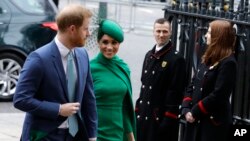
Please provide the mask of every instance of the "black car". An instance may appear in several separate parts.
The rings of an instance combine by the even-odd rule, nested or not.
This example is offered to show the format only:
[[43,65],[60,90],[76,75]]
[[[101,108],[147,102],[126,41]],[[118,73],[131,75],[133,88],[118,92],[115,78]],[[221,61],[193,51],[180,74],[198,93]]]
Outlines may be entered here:
[[57,27],[55,21],[55,17],[57,10],[55,5],[52,0],[0,0],[0,99],[11,100],[15,91],[21,68],[28,54],[33,51],[54,39],[57,32]]

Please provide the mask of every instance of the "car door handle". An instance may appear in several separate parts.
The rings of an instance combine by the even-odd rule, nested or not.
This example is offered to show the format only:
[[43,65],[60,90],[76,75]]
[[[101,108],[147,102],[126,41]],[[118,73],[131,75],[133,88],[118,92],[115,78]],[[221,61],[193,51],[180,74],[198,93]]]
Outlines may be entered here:
[[0,22],[0,25],[4,24],[4,22]]

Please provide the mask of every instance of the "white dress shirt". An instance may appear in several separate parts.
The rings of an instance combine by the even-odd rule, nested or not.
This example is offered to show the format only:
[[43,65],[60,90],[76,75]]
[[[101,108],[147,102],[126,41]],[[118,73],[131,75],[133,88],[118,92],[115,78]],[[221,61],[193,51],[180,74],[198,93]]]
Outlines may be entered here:
[[[67,64],[67,56],[70,51],[67,47],[62,44],[58,39],[56,35],[55,40],[55,42],[58,48],[59,52],[61,56],[63,66],[65,73],[66,76]],[[61,128],[64,129],[69,128],[68,120],[66,120],[57,128]],[[89,138],[89,141],[96,141],[96,138]],[[72,48],[73,53],[74,55],[74,51]]]
[[157,43],[155,49],[155,53],[159,51],[161,49],[166,45],[170,42],[169,41],[165,43],[165,44],[161,46],[160,47]]
[[[66,76],[67,61],[67,56],[70,51],[67,47],[62,44],[58,39],[56,35],[55,40],[55,42],[58,48],[59,52],[60,53],[63,66],[65,74]],[[69,127],[68,122],[68,120],[66,120],[57,128],[62,128],[64,129]]]

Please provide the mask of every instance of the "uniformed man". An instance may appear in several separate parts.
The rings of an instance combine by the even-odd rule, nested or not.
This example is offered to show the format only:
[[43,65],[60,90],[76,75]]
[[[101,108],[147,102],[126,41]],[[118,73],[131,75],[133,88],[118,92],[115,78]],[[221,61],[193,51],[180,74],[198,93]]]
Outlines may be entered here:
[[178,53],[173,46],[170,40],[171,34],[171,26],[170,22],[163,18],[155,20],[153,33],[156,41],[156,45],[150,50],[147,53],[144,60],[141,79],[142,84],[141,89],[140,95],[136,103],[137,129],[138,141],[178,141],[178,120],[179,106],[181,102],[183,96],[183,92],[185,85],[185,62],[184,58],[180,55]]

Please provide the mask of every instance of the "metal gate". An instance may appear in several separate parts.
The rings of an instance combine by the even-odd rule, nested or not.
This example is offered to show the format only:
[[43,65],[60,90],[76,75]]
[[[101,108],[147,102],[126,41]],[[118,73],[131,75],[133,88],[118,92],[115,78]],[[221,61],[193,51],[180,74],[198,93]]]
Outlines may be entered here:
[[234,120],[234,124],[250,124],[250,19],[249,0],[236,0],[238,1],[230,0],[231,1],[219,0],[221,1],[213,0],[208,1],[206,0],[190,0],[192,1],[184,0],[177,0],[172,2],[171,6],[165,8],[165,18],[166,18],[172,21],[172,40],[175,45],[185,58],[186,59],[188,76],[188,82],[190,82],[193,73],[196,72],[197,65],[200,61],[200,59],[206,47],[205,42],[205,35],[207,31],[209,22],[216,19],[222,19],[227,20],[233,23],[236,30],[237,41],[236,46],[236,56],[238,64],[237,81],[231,98],[233,113]]

